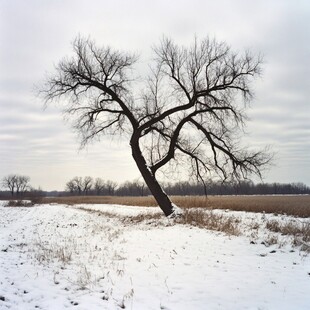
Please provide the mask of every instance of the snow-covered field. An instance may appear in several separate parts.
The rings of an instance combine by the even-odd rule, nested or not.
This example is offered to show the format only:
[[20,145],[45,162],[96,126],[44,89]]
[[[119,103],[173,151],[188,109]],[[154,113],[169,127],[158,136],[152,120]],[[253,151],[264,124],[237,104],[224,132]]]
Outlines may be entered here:
[[[242,232],[241,236],[230,236],[223,233],[175,223],[167,219],[155,220],[150,219],[136,224],[120,221],[121,218],[148,212],[157,213],[158,209],[107,205],[86,206],[87,208],[107,211],[110,215],[103,213],[84,211],[82,206],[68,207],[64,205],[45,205],[28,208],[15,208],[3,207],[0,201],[0,286],[0,309],[115,309],[263,309],[310,309],[310,255],[292,246],[288,236],[272,235],[265,227],[265,221],[274,216],[253,213],[216,211],[240,218],[239,226]],[[274,244],[265,241],[276,237],[278,242]],[[275,217],[280,221],[286,221],[287,217]]]

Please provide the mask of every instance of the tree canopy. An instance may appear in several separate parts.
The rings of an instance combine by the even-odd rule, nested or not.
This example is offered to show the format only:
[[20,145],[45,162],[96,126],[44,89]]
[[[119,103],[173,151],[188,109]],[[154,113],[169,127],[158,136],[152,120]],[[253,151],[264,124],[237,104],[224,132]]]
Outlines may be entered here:
[[73,43],[74,56],[61,61],[42,89],[46,102],[61,97],[65,112],[73,119],[74,127],[80,132],[82,145],[105,134],[118,134],[127,135],[132,151],[132,155],[140,172],[151,192],[166,215],[172,215],[176,210],[169,198],[163,191],[157,179],[157,173],[168,164],[182,164],[180,169],[188,169],[193,176],[202,183],[211,176],[216,176],[224,180],[231,179],[244,179],[253,174],[261,176],[261,169],[270,161],[270,155],[264,150],[251,151],[248,147],[241,147],[239,140],[246,118],[245,109],[253,94],[251,83],[260,74],[262,60],[260,56],[256,56],[247,51],[241,54],[234,51],[225,43],[207,37],[199,42],[196,38],[190,47],[179,46],[169,39],[163,38],[160,44],[154,48],[154,59],[150,65],[150,73],[143,80],[135,78],[133,72],[134,66],[138,59],[135,55],[105,47],[98,47],[92,40],[79,37]]

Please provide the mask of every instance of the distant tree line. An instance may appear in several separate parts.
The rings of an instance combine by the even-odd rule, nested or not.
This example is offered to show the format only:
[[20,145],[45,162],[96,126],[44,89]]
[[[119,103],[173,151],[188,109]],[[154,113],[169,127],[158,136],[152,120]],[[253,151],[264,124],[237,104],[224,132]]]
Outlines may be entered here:
[[89,176],[81,177],[76,176],[67,182],[64,190],[72,195],[95,195],[118,196],[140,196],[149,195],[150,193],[146,188],[145,183],[137,180],[131,181],[127,181],[120,185],[113,181],[109,180],[104,180],[101,178],[93,178]]
[[113,181],[109,180],[106,181],[101,178],[98,178],[94,179],[90,176],[80,177],[77,176],[67,182],[66,185],[65,190],[71,194],[76,195],[114,195],[117,187],[117,183]]
[[[206,182],[207,186],[207,194],[210,195],[271,195],[310,194],[310,187],[302,183],[290,183],[286,184],[280,183],[260,183],[256,184],[251,181],[245,181],[234,183],[226,183],[210,181]],[[200,184],[195,184],[188,182],[178,182],[171,184],[166,184],[165,189],[168,194],[173,195],[204,195],[204,186]]]
[[5,189],[10,192],[11,196],[17,195],[17,196],[22,194],[28,190],[29,190],[30,186],[29,181],[30,183],[30,179],[28,176],[13,174],[11,174],[4,177],[3,176],[2,183],[2,187]]
[[0,192],[0,198],[5,199],[13,198],[20,199],[38,197],[43,197],[46,193],[40,188],[37,189],[30,185],[30,177],[26,175],[12,174],[3,177],[0,181],[0,189],[3,189]]
[[[99,177],[95,178],[88,176],[83,177],[77,176],[67,182],[64,191],[55,191],[49,192],[33,188],[30,184],[30,177],[23,175],[11,174],[2,178],[1,185],[3,190],[0,193],[0,198],[6,199],[11,197],[18,198],[27,197],[50,196],[88,195],[109,196],[145,196],[152,195],[143,181],[137,179],[132,181],[127,181],[121,184],[115,182],[110,180],[105,180]],[[207,194],[210,195],[300,195],[310,194],[310,187],[302,183],[260,183],[256,184],[251,181],[244,181],[236,183],[225,183],[209,180],[207,183]],[[205,195],[205,189],[203,185],[195,183],[183,181],[162,184],[165,191],[168,195]]]
[[[127,181],[119,185],[115,182],[110,180],[104,180],[101,178],[94,179],[88,176],[84,177],[75,177],[66,183],[66,192],[72,195],[87,195],[132,196],[146,196],[151,194],[145,183],[139,180]],[[256,184],[251,181],[245,181],[233,183],[228,183],[216,182],[211,180],[207,182],[207,195],[278,195],[301,194],[310,194],[310,187],[302,183],[290,183],[286,184],[278,183],[260,183]],[[182,181],[184,182],[166,183],[163,185],[165,192],[170,195],[205,195],[205,187],[201,184],[188,182]]]
[[8,175],[3,177],[0,182],[0,188],[3,189],[0,193],[0,198],[17,198],[19,199],[27,197],[29,198],[32,197],[44,196],[44,193],[41,188],[35,189],[37,188],[32,187],[30,183],[30,177],[25,175],[14,174],[10,174]]

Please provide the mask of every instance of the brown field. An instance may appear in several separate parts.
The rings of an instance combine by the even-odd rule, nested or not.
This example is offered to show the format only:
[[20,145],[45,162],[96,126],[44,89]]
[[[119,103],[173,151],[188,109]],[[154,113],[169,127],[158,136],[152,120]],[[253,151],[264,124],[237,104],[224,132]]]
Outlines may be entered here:
[[[227,209],[239,211],[261,212],[281,214],[285,214],[302,217],[310,217],[310,195],[303,196],[210,196],[206,197],[198,196],[173,196],[171,197],[174,203],[183,208],[198,208],[221,209]],[[72,205],[73,204],[116,204],[142,206],[155,206],[157,205],[152,196],[144,197],[128,197],[106,196],[71,196],[69,197],[43,198],[43,203],[60,203]]]

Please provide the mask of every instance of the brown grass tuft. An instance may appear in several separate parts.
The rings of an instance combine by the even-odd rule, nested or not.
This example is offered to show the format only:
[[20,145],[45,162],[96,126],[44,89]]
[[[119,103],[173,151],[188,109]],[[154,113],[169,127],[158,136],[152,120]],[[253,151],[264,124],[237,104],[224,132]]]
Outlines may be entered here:
[[271,220],[266,223],[266,228],[271,231],[274,232],[278,233],[282,235],[291,236],[293,237],[293,242],[292,242],[294,246],[300,246],[302,250],[306,252],[310,252],[310,222],[298,222],[294,220],[290,220],[286,222],[281,222],[281,223],[276,220]]
[[[180,224],[188,225],[197,227],[221,232],[225,233],[229,235],[240,235],[240,233],[238,225],[240,221],[239,219],[233,216],[224,214],[217,214],[209,210],[186,208],[181,216],[174,218],[173,222]],[[77,209],[93,213],[96,213],[108,217],[117,219],[124,224],[136,224],[148,222],[146,223],[150,224],[159,225],[163,224],[164,225],[168,223],[159,220],[165,220],[165,216],[161,213],[157,213],[145,212],[138,215],[132,216],[123,216],[119,214],[104,211],[100,211],[89,208],[82,207]]]
[[5,205],[5,207],[33,207],[34,204],[32,202],[24,200],[12,200],[8,201]]
[[193,209],[185,208],[184,213],[181,217],[176,218],[176,222],[182,224],[186,224],[194,226],[211,230],[223,232],[229,235],[240,235],[240,231],[238,225],[240,221],[239,219],[233,216],[229,216],[224,214],[217,214],[211,211],[207,211],[202,209]]

